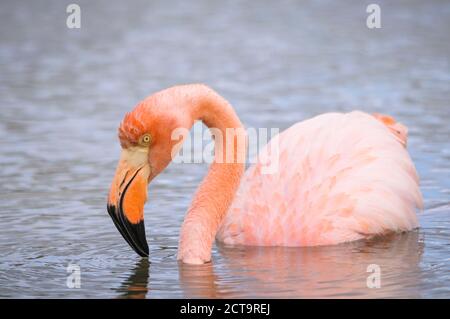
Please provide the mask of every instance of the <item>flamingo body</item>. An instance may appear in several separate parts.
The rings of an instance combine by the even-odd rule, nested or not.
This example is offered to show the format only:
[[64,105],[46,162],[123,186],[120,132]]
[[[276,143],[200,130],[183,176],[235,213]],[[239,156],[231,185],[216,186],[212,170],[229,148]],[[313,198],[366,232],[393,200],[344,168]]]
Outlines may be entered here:
[[[377,117],[356,111],[347,114],[332,113],[324,114],[294,125],[272,139],[260,153],[258,162],[248,169],[242,179],[240,186],[217,234],[217,239],[226,244],[276,246],[310,246],[336,244],[394,231],[406,231],[417,227],[416,208],[422,206],[422,199],[418,184],[418,176],[406,148],[406,129],[388,117]],[[274,160],[275,155],[278,159],[278,169],[272,174],[262,174],[262,164]],[[279,150],[278,154],[272,152],[276,143]]]
[[[119,128],[119,138],[122,149],[121,154],[108,196],[107,210],[117,228],[129,245],[142,257],[149,256],[149,248],[146,241],[144,221],[144,205],[147,199],[147,185],[168,166],[183,140],[172,135],[181,128],[188,131],[196,120],[200,120],[212,130],[220,132],[224,140],[216,139],[214,161],[195,194],[181,227],[177,259],[185,263],[200,264],[210,261],[214,238],[231,245],[308,246],[336,244],[388,233],[410,230],[418,226],[415,210],[422,207],[422,198],[419,188],[419,180],[413,163],[406,149],[407,129],[391,117],[379,114],[370,115],[359,111],[344,114],[334,113],[324,114],[296,124],[272,139],[260,153],[257,162],[245,172],[245,163],[237,159],[246,157],[245,143],[238,143],[239,137],[226,134],[229,129],[244,129],[232,105],[206,85],[192,84],[172,87],[149,96],[125,116]],[[225,145],[234,146],[225,152],[230,161],[223,162],[222,150]],[[271,168],[266,175],[265,164]]]

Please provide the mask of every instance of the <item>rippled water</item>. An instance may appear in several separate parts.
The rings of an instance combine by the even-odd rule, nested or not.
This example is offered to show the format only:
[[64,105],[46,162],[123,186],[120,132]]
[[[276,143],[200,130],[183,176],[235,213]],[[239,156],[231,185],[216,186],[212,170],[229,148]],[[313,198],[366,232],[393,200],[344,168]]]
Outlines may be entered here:
[[[77,1],[82,10],[82,27],[78,31],[65,28],[65,3],[56,1],[1,1],[0,9],[0,297],[103,297],[135,298],[189,297],[450,297],[450,151],[449,147],[450,77],[450,3],[443,1],[377,1],[382,9],[382,29],[370,30],[365,27],[366,1],[276,1],[244,1],[221,5],[206,0],[193,3],[185,1],[143,2]],[[176,255],[179,228],[195,188],[206,172],[206,164],[173,164],[151,184],[145,215],[152,264],[136,255],[117,232],[105,209],[106,194],[120,153],[115,131],[122,116],[140,100],[153,92],[176,83],[203,82],[215,88],[232,103],[246,126],[287,128],[293,123],[327,111],[349,111],[354,109],[391,114],[410,127],[409,149],[420,173],[425,205],[418,231],[373,241],[318,248],[214,248],[212,264],[196,267],[177,264]],[[81,289],[68,289],[66,267],[70,262],[81,266]],[[368,264],[378,264],[381,268],[381,289],[367,289]]]

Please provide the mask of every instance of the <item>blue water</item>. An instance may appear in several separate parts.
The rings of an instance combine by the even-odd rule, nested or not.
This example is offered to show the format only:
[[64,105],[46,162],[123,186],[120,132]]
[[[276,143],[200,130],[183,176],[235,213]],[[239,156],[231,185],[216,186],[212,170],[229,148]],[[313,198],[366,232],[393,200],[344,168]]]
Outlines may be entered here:
[[[367,1],[243,1],[224,4],[204,0],[193,3],[184,1],[147,2],[77,1],[82,11],[82,29],[66,29],[65,3],[53,1],[11,1],[0,4],[0,297],[34,298],[39,297],[64,298],[261,297],[450,298],[450,131],[448,123],[450,108],[450,3],[443,1],[377,1],[382,10],[382,29],[370,30],[365,25]],[[426,210],[419,216],[421,228],[417,231],[373,241],[319,248],[234,248],[214,247],[212,263],[198,267],[179,265],[176,260],[179,228],[194,191],[207,169],[207,164],[173,164],[151,184],[145,213],[151,265],[137,256],[120,236],[106,212],[106,196],[120,151],[115,131],[123,115],[142,99],[153,92],[172,85],[192,82],[205,82],[230,100],[246,127],[286,128],[294,123],[324,112],[359,110],[391,114],[410,129],[408,147],[420,175]],[[66,267],[72,263],[81,267],[81,288],[68,288]],[[370,289],[366,285],[369,264],[378,264],[381,270],[381,287]]]

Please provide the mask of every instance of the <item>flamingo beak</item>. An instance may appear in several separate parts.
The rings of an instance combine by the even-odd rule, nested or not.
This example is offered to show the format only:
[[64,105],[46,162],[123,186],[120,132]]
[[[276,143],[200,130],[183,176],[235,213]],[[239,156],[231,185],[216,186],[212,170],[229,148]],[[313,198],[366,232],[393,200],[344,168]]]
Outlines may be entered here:
[[144,220],[144,205],[147,199],[147,188],[150,171],[150,167],[148,163],[148,153],[142,149],[123,149],[111,187],[109,194],[107,206],[107,210],[117,228],[129,245],[142,257],[147,257],[149,254],[149,248],[146,240]]

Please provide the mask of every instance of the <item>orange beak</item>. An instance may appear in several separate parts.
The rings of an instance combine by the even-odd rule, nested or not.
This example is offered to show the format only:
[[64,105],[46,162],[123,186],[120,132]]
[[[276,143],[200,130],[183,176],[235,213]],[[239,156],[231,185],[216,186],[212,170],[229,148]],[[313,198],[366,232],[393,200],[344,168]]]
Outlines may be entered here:
[[117,228],[127,242],[140,256],[145,257],[149,256],[149,248],[146,240],[144,220],[144,205],[147,199],[147,188],[150,171],[150,167],[148,163],[148,153],[145,149],[139,148],[134,149],[124,149],[123,151],[110,189],[107,207],[108,212]]

